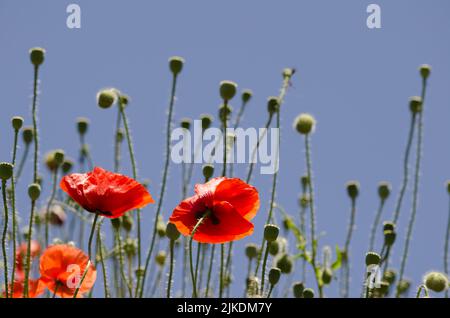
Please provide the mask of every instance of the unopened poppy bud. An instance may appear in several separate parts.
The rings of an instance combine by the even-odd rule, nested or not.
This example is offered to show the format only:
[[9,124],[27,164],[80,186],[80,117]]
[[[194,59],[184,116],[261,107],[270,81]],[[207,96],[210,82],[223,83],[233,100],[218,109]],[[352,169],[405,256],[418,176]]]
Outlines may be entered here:
[[113,230],[119,230],[121,225],[121,218],[113,218],[115,219],[111,219],[111,223],[113,228],[115,229]]
[[273,114],[277,112],[278,112],[280,104],[278,97],[272,96],[268,98],[267,103],[267,109],[269,113],[269,114]]
[[5,181],[11,178],[13,174],[13,170],[14,166],[10,163],[5,162],[1,162],[0,165],[0,180],[1,178],[4,182]]
[[209,128],[210,127],[213,120],[213,116],[209,114],[202,114],[200,117],[201,122],[202,126],[202,130],[205,130]]
[[205,164],[202,169],[203,175],[205,179],[209,179],[213,176],[214,172],[214,166],[210,164]]
[[308,206],[309,202],[309,196],[307,194],[303,194],[300,196],[299,203],[300,207],[305,208]]
[[392,284],[395,282],[396,276],[396,272],[394,270],[388,269],[390,270],[386,270],[383,275],[383,280],[390,284]]
[[134,221],[133,220],[129,215],[124,215],[122,218],[122,225],[126,232],[130,232],[132,230]]
[[267,224],[264,228],[264,239],[268,241],[268,242],[272,242],[276,240],[278,236],[279,232],[279,227],[275,225],[271,224]]
[[313,116],[309,114],[301,114],[295,118],[294,123],[294,129],[295,129],[301,134],[306,135],[310,133],[314,130],[315,124],[315,120]]
[[330,284],[331,280],[332,280],[333,274],[332,270],[329,268],[325,268],[322,273],[322,282],[326,285]]
[[123,129],[119,128],[116,133],[116,138],[118,143],[122,143],[122,142],[124,139],[124,133]]
[[31,48],[29,52],[30,56],[31,63],[36,67],[37,67],[43,63],[45,58],[45,49],[38,47],[33,47],[35,48]]
[[391,186],[388,182],[380,182],[378,188],[378,194],[380,198],[380,199],[384,200],[388,198],[390,194]]
[[124,246],[124,250],[127,256],[130,257],[136,255],[137,247],[137,242],[135,239],[129,238],[125,241]]
[[300,178],[301,184],[303,191],[306,191],[307,187],[308,189],[309,183],[309,177],[306,175],[305,175]]
[[166,258],[166,252],[164,251],[159,251],[156,256],[155,259],[158,265],[163,266],[165,262]]
[[14,116],[11,121],[13,129],[16,131],[19,131],[23,125],[24,120],[23,118],[19,116]]
[[269,279],[269,283],[273,286],[274,286],[279,282],[281,275],[281,270],[278,268],[271,268],[268,275]]
[[123,107],[128,105],[130,100],[130,97],[128,95],[124,94],[120,94],[118,98],[118,100],[119,104]]
[[408,292],[409,289],[411,284],[410,281],[406,280],[402,280],[398,283],[397,288],[399,294],[403,294],[407,292]]
[[97,96],[97,100],[98,106],[104,109],[110,108],[115,102],[117,97],[115,91],[112,89],[106,89],[99,92],[98,92]]
[[437,272],[431,272],[427,274],[426,274],[424,278],[424,282],[426,287],[431,290],[435,292],[442,292],[448,289],[449,283],[447,275],[443,273]]
[[87,118],[81,117],[77,119],[77,128],[78,132],[80,135],[84,135],[87,132],[89,124],[89,120]]
[[189,130],[191,125],[191,119],[187,118],[183,118],[181,121],[180,126],[185,129]]
[[174,75],[178,75],[182,70],[184,63],[185,62],[183,58],[178,56],[174,56],[169,59],[169,65],[170,69],[173,74]]
[[396,238],[396,234],[395,231],[390,230],[386,230],[382,233],[384,233],[384,244],[387,246],[392,246],[394,243]]
[[284,78],[289,77],[293,77],[291,76],[295,73],[295,69],[291,68],[285,68],[282,73],[283,77]]
[[350,181],[349,183],[348,181],[346,188],[347,188],[347,192],[350,198],[354,200],[355,199],[358,197],[359,191],[359,183],[356,181]]
[[221,98],[225,101],[229,101],[230,100],[235,96],[237,88],[237,84],[235,82],[229,81],[224,81],[220,82],[220,94]]
[[253,94],[251,90],[247,89],[242,91],[242,95],[241,96],[243,103],[248,103],[251,98]]
[[180,236],[180,233],[174,223],[168,223],[165,231],[168,238],[173,241],[177,240]]
[[269,249],[269,253],[273,256],[277,255],[278,254],[280,249],[280,245],[278,240],[276,240],[274,241],[269,243],[268,247]]
[[145,272],[145,268],[144,267],[140,267],[136,269],[135,272],[136,276],[139,277],[143,277]]
[[376,291],[382,295],[386,295],[388,293],[390,284],[389,283],[385,281],[381,281],[379,284],[379,287],[376,288]]
[[420,113],[422,110],[422,101],[421,97],[417,96],[414,96],[410,98],[410,109],[412,113],[417,114],[415,113]]
[[34,131],[33,128],[29,127],[27,127],[23,129],[22,133],[22,137],[25,144],[30,144],[33,140],[34,135]]
[[29,197],[32,201],[36,201],[39,197],[41,193],[41,188],[39,184],[35,183],[31,184],[30,184],[28,188],[28,193]]
[[48,152],[45,156],[45,163],[47,167],[50,171],[54,171],[57,169],[58,165],[58,163],[56,159],[56,151],[50,151],[52,152]]
[[164,237],[165,235],[166,237],[166,225],[162,220],[158,220],[157,227],[157,232],[160,238]]
[[375,265],[379,265],[381,260],[381,258],[379,254],[374,252],[367,252],[366,255],[365,260],[366,266]]
[[390,230],[390,231],[394,231],[395,229],[395,224],[393,222],[389,221],[384,221],[383,224],[383,231]]
[[296,282],[295,284],[294,282],[292,289],[293,287],[293,293],[295,298],[302,298],[303,296],[303,292],[305,288],[303,283],[301,282]]
[[256,258],[258,256],[259,250],[257,245],[252,243],[250,243],[246,245],[245,252],[246,256],[250,259]]
[[219,108],[219,117],[222,122],[224,122],[228,120],[230,115],[232,112],[232,108],[230,105],[226,104],[222,104]]
[[55,238],[53,239],[51,244],[54,245],[59,245],[64,244],[63,240],[59,238]]
[[275,262],[277,268],[278,267],[281,271],[282,273],[287,274],[291,273],[293,266],[293,260],[287,253],[283,253],[285,254],[282,254],[277,258]]
[[55,162],[57,165],[58,166],[62,165],[64,161],[64,158],[65,154],[63,150],[59,149],[60,150],[55,150],[54,154],[54,158]]
[[62,170],[64,174],[66,174],[71,171],[72,168],[74,163],[73,162],[71,159],[68,159],[66,158],[63,163],[62,166]]
[[305,288],[303,292],[303,298],[314,298],[314,290],[310,288]]
[[420,73],[423,79],[427,79],[429,76],[431,72],[431,66],[427,64],[424,64],[419,67],[419,69]]

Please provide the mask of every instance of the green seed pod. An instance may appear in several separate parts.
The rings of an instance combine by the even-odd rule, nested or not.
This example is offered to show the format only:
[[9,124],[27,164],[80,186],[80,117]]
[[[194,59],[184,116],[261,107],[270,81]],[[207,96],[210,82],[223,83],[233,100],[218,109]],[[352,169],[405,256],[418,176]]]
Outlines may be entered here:
[[202,126],[202,130],[204,130],[208,129],[211,125],[213,120],[213,116],[209,114],[202,114],[200,117],[201,122]]
[[394,231],[395,229],[395,224],[393,222],[389,221],[384,221],[383,224],[383,231],[389,230]]
[[22,133],[22,137],[25,144],[30,144],[33,140],[34,135],[34,131],[32,127],[27,127],[23,129]]
[[322,273],[322,282],[326,285],[330,284],[331,280],[332,280],[333,274],[332,270],[329,268],[325,268]]
[[135,270],[136,277],[143,277],[145,272],[145,268],[144,267],[140,267]]
[[292,272],[293,264],[293,259],[287,253],[283,253],[285,254],[282,254],[278,257],[277,258],[275,262],[277,268],[278,267],[281,271],[282,273],[287,274],[291,273]]
[[87,118],[81,117],[77,119],[77,128],[78,132],[80,135],[84,135],[87,132],[89,124],[89,120]]
[[410,98],[410,104],[409,102],[411,112],[415,114],[418,113],[420,113],[422,110],[422,101],[421,97],[417,96],[414,96]]
[[235,96],[237,88],[237,84],[235,82],[229,81],[224,81],[220,82],[220,94],[221,98],[225,101],[229,101],[230,100]]
[[313,116],[309,114],[301,114],[295,118],[294,123],[294,129],[298,131],[301,134],[306,135],[310,133],[314,130],[315,124],[315,120]]
[[400,295],[408,292],[409,289],[411,284],[410,281],[406,280],[401,280],[398,284],[397,288],[398,292]]
[[394,270],[390,269],[388,270],[386,270],[383,275],[383,280],[390,284],[390,285],[394,283],[396,278],[396,272]]
[[435,292],[442,292],[448,289],[449,283],[447,275],[443,273],[437,272],[431,272],[427,274],[426,274],[424,278],[424,282],[427,288]]
[[183,118],[180,123],[180,126],[185,129],[189,130],[191,126],[191,119],[187,118]]
[[273,114],[278,112],[279,111],[280,103],[278,97],[273,96],[269,96],[267,102],[267,109],[269,113],[269,114]]
[[111,219],[111,222],[112,226],[115,230],[119,230],[121,226],[121,218],[113,218],[115,219]]
[[271,268],[268,275],[269,279],[269,283],[273,286],[274,286],[279,282],[281,275],[281,270],[278,268]]
[[302,194],[299,199],[299,203],[300,207],[305,208],[307,208],[309,204],[309,195],[305,194]]
[[366,255],[365,260],[366,266],[375,265],[379,265],[381,260],[381,258],[379,254],[374,252],[367,252]]
[[419,67],[419,69],[420,73],[423,79],[427,79],[429,76],[431,72],[431,66],[427,64],[424,64]]
[[161,266],[163,266],[165,262],[166,258],[166,252],[164,251],[159,251],[156,256],[155,259],[157,264]]
[[133,218],[130,216],[126,214],[123,216],[122,217],[122,225],[124,229],[126,232],[130,232],[132,230],[134,223]]
[[97,93],[97,100],[98,106],[104,109],[110,108],[116,101],[117,95],[113,89],[105,89]]
[[248,103],[251,98],[253,94],[253,93],[250,89],[246,89],[242,91],[242,96],[241,94],[242,102],[246,104],[247,103]]
[[205,179],[209,179],[213,176],[214,172],[214,166],[210,164],[204,164],[202,168],[202,172]]
[[276,241],[269,242],[268,249],[269,247],[269,253],[273,256],[277,255],[279,253],[280,249],[280,244],[278,240],[274,240]]
[[305,288],[303,292],[303,298],[314,298],[314,290],[310,288]]
[[28,193],[29,197],[32,201],[36,201],[39,197],[41,193],[41,189],[40,185],[36,183],[33,183],[29,185],[28,189]]
[[165,229],[166,234],[169,239],[174,241],[178,239],[180,237],[180,233],[175,225],[175,224],[169,222],[166,227],[166,231]]
[[303,296],[303,292],[305,289],[304,284],[301,282],[297,282],[293,284],[293,293],[295,298],[302,298]]
[[348,182],[346,187],[347,189],[348,196],[353,200],[357,198],[359,193],[359,183],[356,181],[352,181]]
[[18,116],[14,116],[11,121],[13,129],[16,131],[19,131],[23,125],[24,119],[22,117]]
[[248,243],[245,248],[245,252],[246,256],[250,259],[256,258],[257,257],[259,253],[259,249],[257,245],[252,243]]
[[271,224],[266,224],[264,228],[264,239],[269,242],[272,242],[276,240],[278,236],[279,232],[279,227],[275,225]]
[[170,58],[169,59],[169,65],[170,69],[173,74],[173,75],[177,75],[182,71],[184,63],[185,62],[183,58],[178,56],[174,56]]
[[161,238],[166,236],[166,225],[160,217],[157,223],[157,233],[159,236]]
[[224,122],[228,120],[232,111],[232,107],[229,105],[222,104],[219,108],[219,117],[222,122]]
[[63,150],[59,149],[54,151],[54,158],[55,162],[57,165],[58,166],[62,165],[64,161],[64,158],[65,154]]
[[305,193],[309,185],[309,177],[306,175],[305,175],[300,178],[302,189]]
[[290,77],[292,77],[294,74],[295,73],[295,69],[291,68],[285,68],[282,73],[283,78]]
[[66,158],[63,163],[62,166],[62,170],[64,174],[66,174],[70,172],[72,168],[74,163],[73,162],[71,159]]
[[125,240],[124,244],[124,248],[125,254],[129,257],[135,256],[136,254],[138,245],[137,244],[137,240],[130,238],[129,238]]
[[382,233],[384,233],[384,244],[387,246],[392,246],[394,243],[396,238],[396,234],[395,231],[390,230],[386,230]]
[[391,187],[390,183],[386,182],[380,182],[378,188],[378,194],[381,200],[385,200],[389,197],[391,189]]
[[123,107],[127,106],[129,104],[130,98],[128,95],[124,94],[121,93],[118,98],[118,100],[119,104]]
[[116,138],[118,143],[122,143],[124,139],[124,133],[123,129],[119,128],[116,133]]
[[0,180],[1,178],[4,182],[5,181],[9,179],[13,176],[13,172],[14,166],[10,163],[5,162],[1,162],[0,165]]
[[43,63],[45,58],[45,49],[38,47],[34,47],[29,50],[30,58],[32,64],[36,67],[37,67]]

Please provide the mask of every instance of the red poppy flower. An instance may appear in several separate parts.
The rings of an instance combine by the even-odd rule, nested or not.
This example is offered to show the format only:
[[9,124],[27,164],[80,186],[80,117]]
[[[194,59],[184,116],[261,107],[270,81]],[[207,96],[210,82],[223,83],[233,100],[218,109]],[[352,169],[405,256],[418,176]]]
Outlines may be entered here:
[[[16,261],[17,269],[18,273],[23,270],[26,260],[27,253],[28,249],[28,245],[25,242],[20,245],[16,251]],[[31,260],[39,255],[41,250],[40,244],[36,241],[32,239],[30,246],[30,254]]]
[[177,229],[184,235],[191,235],[192,231],[199,219],[209,212],[209,214],[195,232],[193,239],[199,242],[206,243],[222,243],[237,240],[252,234],[254,226],[250,221],[256,214],[259,208],[260,204],[258,192],[255,187],[249,185],[237,178],[218,177],[211,180],[205,184],[196,184],[195,189],[196,195],[188,198],[181,202],[175,209],[170,218],[170,222],[176,225]]
[[[15,275],[15,279],[14,284],[10,284],[9,291],[13,290],[12,291],[12,298],[22,298],[24,291],[24,279],[25,275],[22,270],[18,270]],[[41,295],[45,290],[45,286],[40,279],[29,279],[28,298],[35,298]],[[3,292],[4,297],[6,292]],[[10,296],[11,298],[11,293]]]
[[68,175],[62,178],[60,186],[68,195],[85,209],[90,212],[99,214],[109,218],[118,218],[128,211],[139,208],[141,208],[154,201],[145,187],[133,179],[122,175],[110,172],[96,166],[93,171],[83,174],[77,173]]
[[[69,245],[53,245],[46,249],[40,259],[40,268],[41,280],[50,291],[63,298],[73,297],[76,289],[80,283],[89,260],[88,256],[79,249]],[[96,269],[91,263],[84,279],[79,289],[77,297],[81,297],[93,287],[96,279]]]

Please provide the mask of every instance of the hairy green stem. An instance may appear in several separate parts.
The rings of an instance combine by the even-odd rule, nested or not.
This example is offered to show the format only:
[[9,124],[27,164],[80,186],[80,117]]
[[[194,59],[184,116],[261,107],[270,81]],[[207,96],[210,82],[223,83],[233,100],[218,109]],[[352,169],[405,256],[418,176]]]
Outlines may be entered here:
[[189,256],[190,268],[191,276],[193,287],[193,297],[196,298],[198,297],[197,288],[196,276],[194,272],[193,258],[192,251],[193,249],[192,244],[194,236],[198,228],[202,223],[210,214],[210,210],[207,210],[205,214],[200,218],[194,227],[190,235],[189,246]]
[[[2,238],[2,247],[4,266],[5,291],[5,298],[9,298],[9,294],[8,289],[9,289],[8,278],[8,259],[6,247],[7,243],[8,220],[9,219],[8,210],[7,198],[6,189],[6,183],[7,185],[6,179],[2,179],[2,191],[4,210],[4,226]],[[14,284],[14,282],[11,283]]]
[[[16,179],[15,181],[14,170],[11,179],[11,198],[12,220],[12,231],[13,251],[13,255],[15,258],[17,247],[16,237],[17,235],[17,225],[16,196],[16,192],[15,187]],[[15,167],[17,151],[18,136],[19,130],[14,130],[14,139],[13,150],[12,163],[13,167]],[[12,287],[11,294],[13,294],[14,283],[15,279],[16,261],[12,261],[12,268],[11,279]]]
[[378,226],[380,222],[383,210],[385,203],[385,199],[380,199],[380,202],[375,218],[371,228],[371,232],[369,242],[370,240],[369,247],[369,251],[373,251],[374,247],[377,230]]
[[29,278],[31,267],[31,247],[32,233],[34,218],[36,201],[32,199],[31,204],[31,210],[30,215],[28,232],[27,245],[26,263],[25,270],[24,286],[23,295],[27,299],[29,295]]
[[56,167],[52,173],[53,178],[52,179],[52,190],[50,198],[47,204],[47,206],[44,220],[45,224],[45,246],[48,247],[49,243],[49,228],[50,212],[51,206],[55,197],[56,193],[57,185],[58,171],[59,167]]
[[168,281],[167,294],[167,298],[170,298],[171,292],[171,288],[173,276],[174,260],[174,248],[175,242],[174,240],[170,240],[170,264]]

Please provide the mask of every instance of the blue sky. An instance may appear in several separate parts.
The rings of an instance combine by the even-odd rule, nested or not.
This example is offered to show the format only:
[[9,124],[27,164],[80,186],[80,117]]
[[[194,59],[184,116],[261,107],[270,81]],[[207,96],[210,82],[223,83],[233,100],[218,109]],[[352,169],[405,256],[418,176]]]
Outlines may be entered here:
[[[310,112],[317,118],[317,128],[312,138],[317,210],[321,246],[343,244],[347,227],[350,203],[345,190],[345,182],[355,179],[361,183],[361,194],[358,200],[357,223],[351,248],[352,262],[352,296],[359,295],[370,228],[378,202],[376,192],[378,181],[387,180],[393,184],[393,193],[388,201],[383,219],[390,219],[402,176],[401,163],[409,122],[408,98],[421,92],[417,67],[425,62],[433,66],[425,109],[424,145],[419,207],[406,274],[417,285],[424,273],[431,269],[443,270],[443,242],[448,211],[448,198],[445,182],[449,176],[450,151],[446,144],[450,129],[448,124],[450,96],[450,43],[448,39],[450,2],[444,1],[260,1],[131,1],[35,1],[1,0],[0,5],[0,86],[2,105],[0,121],[0,161],[9,161],[12,144],[10,117],[21,114],[30,125],[32,69],[28,56],[29,47],[41,46],[47,49],[46,61],[42,67],[39,103],[39,120],[41,135],[41,152],[62,147],[72,158],[77,158],[78,148],[75,119],[80,116],[90,117],[91,125],[87,138],[96,164],[111,169],[113,164],[112,136],[116,111],[98,109],[94,96],[100,88],[113,86],[130,95],[132,100],[128,112],[132,128],[140,177],[150,179],[150,190],[155,197],[159,192],[163,159],[165,118],[170,89],[170,75],[166,60],[173,55],[183,56],[187,62],[180,77],[174,122],[185,116],[196,118],[202,113],[216,114],[219,103],[218,83],[225,79],[236,81],[240,89],[249,88],[255,93],[242,122],[242,127],[262,127],[266,119],[266,97],[278,94],[281,83],[281,72],[284,67],[295,67],[297,71],[282,110],[282,137],[278,200],[294,217],[298,214],[297,197],[300,190],[299,178],[305,171],[302,139],[292,128],[292,121],[300,112]],[[235,263],[245,262],[242,245],[248,242],[259,242],[269,200],[271,176],[257,175],[253,181],[260,190],[262,207],[256,219],[255,235],[237,244]],[[163,214],[166,218],[180,199],[180,167],[172,164]],[[410,212],[412,186],[409,185],[399,224],[399,231],[391,266],[398,268],[404,243],[404,231]],[[381,6],[382,29],[371,30],[366,27],[366,6],[374,2]],[[66,24],[66,6],[71,3],[80,4],[82,14],[81,29],[67,29]],[[237,265],[233,295],[240,295],[244,271]],[[144,209],[145,238],[150,229],[155,207]],[[29,211],[22,183],[20,211]],[[328,296],[337,296],[337,282],[325,291]],[[21,182],[31,180],[31,161]],[[245,164],[237,167],[237,174],[243,176],[246,170]],[[125,152],[125,173],[132,174]],[[101,296],[101,284],[95,286]],[[194,180],[202,180],[197,173]]]

